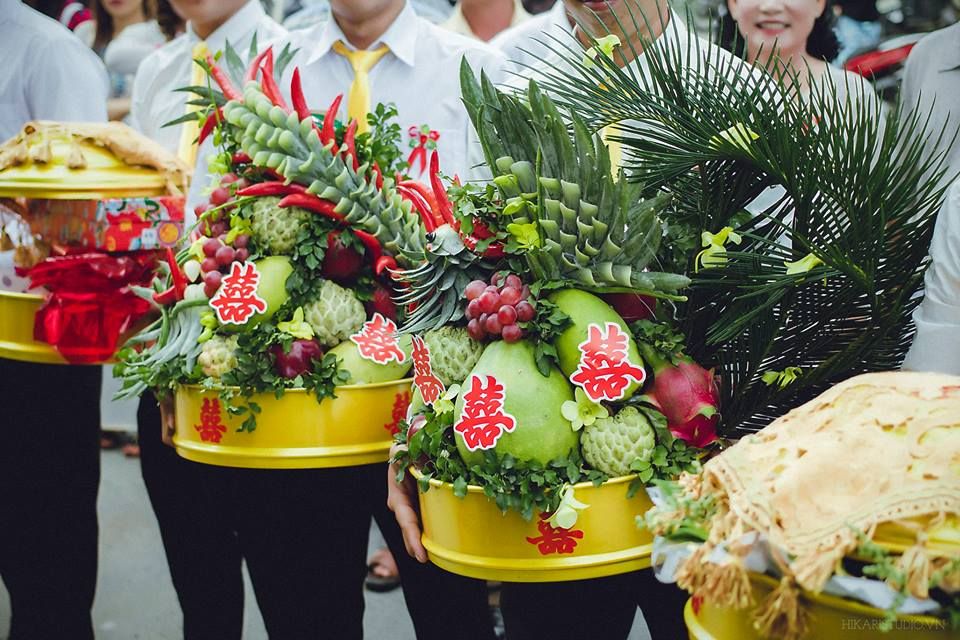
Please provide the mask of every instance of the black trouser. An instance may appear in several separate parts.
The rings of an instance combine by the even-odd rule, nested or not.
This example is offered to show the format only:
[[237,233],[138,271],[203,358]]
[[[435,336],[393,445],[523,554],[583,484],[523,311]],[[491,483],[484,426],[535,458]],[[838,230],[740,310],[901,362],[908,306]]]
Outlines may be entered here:
[[405,596],[420,639],[488,640],[493,637],[483,583],[444,573],[432,565],[422,566],[406,556],[398,526],[386,507],[386,466],[382,464],[336,469],[296,470],[246,470],[200,465],[181,459],[160,441],[159,417],[152,402],[142,401],[140,416],[141,457],[144,477],[159,523],[171,572],[184,613],[184,635],[187,640],[213,638],[228,640],[241,637],[243,598],[240,568],[241,555],[246,561],[268,633],[274,639],[301,638],[348,640],[363,637],[363,590],[371,515],[376,514],[378,523],[399,564]]
[[[502,588],[501,605],[508,640],[522,640],[548,638],[564,640],[580,640],[587,638],[602,640],[625,640],[629,635],[638,604],[642,610],[653,640],[682,640],[688,637],[681,613],[688,594],[675,586],[658,583],[651,570],[598,579],[555,583],[507,583]],[[566,603],[558,608],[558,603]]]
[[0,359],[0,554],[0,575],[10,596],[12,615],[10,640],[43,640],[50,638],[93,639],[91,612],[96,588],[98,531],[96,504],[100,473],[100,452],[99,448],[101,367],[88,366],[42,365]]

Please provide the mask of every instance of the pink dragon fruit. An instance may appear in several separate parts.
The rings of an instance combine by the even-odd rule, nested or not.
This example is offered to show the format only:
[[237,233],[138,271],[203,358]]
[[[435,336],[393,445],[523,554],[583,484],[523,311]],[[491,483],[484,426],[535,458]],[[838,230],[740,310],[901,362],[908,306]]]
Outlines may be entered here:
[[654,379],[649,392],[642,397],[666,416],[671,433],[692,446],[702,448],[717,440],[716,427],[719,417],[719,391],[712,370],[707,370],[689,358],[684,357],[675,365],[663,359],[646,357],[647,361],[654,367]]

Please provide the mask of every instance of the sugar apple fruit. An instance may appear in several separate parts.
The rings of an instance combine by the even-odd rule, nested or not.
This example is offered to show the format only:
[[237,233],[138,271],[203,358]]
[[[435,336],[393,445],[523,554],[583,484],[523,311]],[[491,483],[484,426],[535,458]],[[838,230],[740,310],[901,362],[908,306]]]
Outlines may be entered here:
[[428,332],[423,336],[429,350],[432,370],[445,386],[462,383],[467,377],[478,361],[483,351],[484,347],[482,343],[472,339],[464,328],[445,326]]
[[366,313],[363,305],[350,290],[344,288],[326,279],[319,290],[317,297],[304,306],[304,318],[313,329],[317,340],[323,345],[329,347],[337,345],[361,329],[366,319]]
[[627,406],[611,417],[597,419],[592,425],[585,426],[581,441],[582,451],[585,459],[593,467],[611,476],[623,476],[631,473],[630,465],[637,459],[648,460],[652,457],[656,445],[655,432],[648,419],[635,407]]
[[218,380],[235,368],[238,363],[236,355],[238,336],[225,337],[216,335],[203,344],[201,352],[198,357],[198,361],[204,374]]
[[263,254],[272,255],[291,255],[295,246],[297,237],[300,231],[307,223],[313,214],[307,210],[297,207],[281,208],[277,206],[280,201],[279,197],[259,197],[253,201],[249,213],[252,235],[257,246]]

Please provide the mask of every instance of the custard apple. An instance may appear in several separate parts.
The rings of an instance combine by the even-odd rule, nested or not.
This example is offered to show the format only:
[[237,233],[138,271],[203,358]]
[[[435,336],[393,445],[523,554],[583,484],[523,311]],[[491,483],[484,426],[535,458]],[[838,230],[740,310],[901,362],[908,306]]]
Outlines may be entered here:
[[656,445],[655,432],[648,419],[635,407],[627,406],[611,417],[597,419],[592,425],[585,426],[581,440],[581,444],[584,457],[591,466],[611,476],[622,476],[632,473],[630,466],[636,459],[649,460],[652,456]]
[[364,306],[351,291],[340,286],[329,280],[325,280],[322,285],[316,298],[303,306],[305,320],[313,329],[317,340],[324,346],[331,347],[343,342],[351,335],[359,331],[365,322],[366,314]]
[[290,255],[294,249],[299,232],[307,223],[312,215],[309,211],[297,207],[281,208],[277,206],[280,201],[279,197],[259,197],[252,202],[249,214],[253,239],[261,252],[267,255]]
[[472,339],[464,328],[445,326],[428,332],[423,336],[429,350],[431,363],[434,373],[447,388],[452,384],[460,384],[465,380],[478,361],[483,351],[484,347],[482,343]]
[[237,366],[236,350],[239,336],[222,337],[224,336],[215,335],[203,344],[198,360],[204,374],[218,380]]

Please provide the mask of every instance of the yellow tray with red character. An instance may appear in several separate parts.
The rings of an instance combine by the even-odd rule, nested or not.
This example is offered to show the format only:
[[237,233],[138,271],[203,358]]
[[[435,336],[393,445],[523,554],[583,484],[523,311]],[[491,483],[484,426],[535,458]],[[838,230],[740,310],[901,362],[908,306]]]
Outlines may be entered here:
[[[501,512],[494,502],[486,497],[481,486],[469,486],[465,497],[459,498],[454,493],[452,484],[431,479],[429,490],[419,495],[424,534],[422,540],[431,561],[445,570],[473,578],[514,582],[550,582],[589,579],[631,572],[649,567],[653,540],[648,531],[638,528],[636,518],[653,506],[647,495],[642,489],[632,498],[626,497],[634,475],[611,479],[597,487],[588,482],[573,485],[576,500],[589,506],[580,511],[576,523],[568,529],[552,526],[546,513],[527,522],[517,511]],[[420,478],[419,471],[410,469],[414,476]]]

